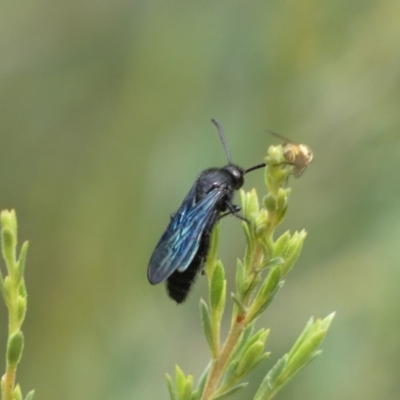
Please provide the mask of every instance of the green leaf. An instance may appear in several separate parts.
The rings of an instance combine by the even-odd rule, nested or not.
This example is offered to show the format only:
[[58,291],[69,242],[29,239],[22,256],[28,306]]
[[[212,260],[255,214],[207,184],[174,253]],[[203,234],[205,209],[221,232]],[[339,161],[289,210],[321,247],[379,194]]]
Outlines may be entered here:
[[186,381],[182,396],[181,395],[181,400],[191,400],[192,398],[192,393],[193,379],[193,375],[191,374],[189,374],[186,380]]
[[327,332],[323,330],[312,335],[303,342],[296,352],[289,360],[286,373],[290,377],[296,373],[299,370],[309,363],[310,357],[315,358],[313,354],[315,350],[320,344],[325,336]]
[[221,262],[217,262],[216,268],[215,269],[211,280],[210,295],[210,302],[211,310],[217,310],[221,304],[222,300],[225,283],[225,275],[223,267]]
[[20,386],[21,385],[17,384],[14,389],[13,392],[13,397],[12,395],[13,400],[22,400],[22,395],[21,391]]
[[277,266],[271,268],[271,269],[257,296],[256,301],[259,296],[261,297],[259,298],[263,301],[269,297],[276,289],[280,281],[281,275],[281,268],[278,264]]
[[280,280],[281,276],[281,266],[274,266],[270,271],[267,277],[262,285],[253,302],[249,309],[247,317],[247,321],[254,321],[267,307],[271,302],[283,284]]
[[288,244],[285,256],[284,255],[285,260],[285,264],[282,269],[282,276],[285,276],[291,269],[297,260],[301,252],[303,245],[305,239],[307,234],[305,230],[300,231],[302,232],[295,232]]
[[245,388],[248,384],[249,383],[245,382],[240,384],[239,384],[230,389],[212,398],[212,400],[221,400],[226,398],[230,396],[235,393],[236,393]]
[[249,339],[253,333],[254,329],[254,323],[250,323],[244,330],[241,335],[239,340],[236,345],[232,353],[231,359],[233,359],[240,356],[242,352],[245,348],[249,341]]
[[288,197],[290,193],[290,189],[284,189],[280,187],[278,191],[277,200],[277,217],[275,222],[275,226],[277,226],[283,219],[286,214],[288,207]]
[[[232,352],[230,359],[231,361],[229,366],[225,373],[223,381],[223,385],[228,386],[232,381],[233,383],[237,380],[238,372],[235,377],[233,375],[244,356],[255,342],[260,341],[265,344],[267,338],[270,330],[261,329],[252,336],[254,324],[250,324],[243,332],[235,348]],[[257,366],[261,360],[257,359],[256,362]]]
[[320,328],[324,330],[328,330],[332,321],[336,314],[336,312],[333,312],[330,314],[325,318],[321,321],[321,323]]
[[244,285],[246,289],[244,293],[243,300],[247,300],[251,298],[259,283],[261,278],[260,278],[259,274],[253,275],[255,274],[252,274],[246,278]]
[[238,259],[237,261],[236,276],[236,288],[237,292],[241,299],[243,297],[245,290],[244,286],[245,278],[245,271],[243,263]]
[[247,338],[246,342],[242,348],[242,352],[241,353],[237,353],[239,357],[242,357],[243,354],[246,353],[249,348],[257,341],[261,339],[263,343],[265,343],[264,338],[266,339],[266,332],[268,336],[269,330],[265,330],[265,328],[261,328],[261,329],[257,331],[254,335],[248,338]]
[[217,261],[217,253],[219,241],[220,231],[220,223],[218,222],[215,226],[212,232],[210,239],[210,245],[207,257],[206,264],[206,268],[205,266],[207,276],[209,280],[212,278]]
[[26,263],[26,258],[29,245],[29,241],[25,241],[22,246],[18,262],[18,267],[20,279],[24,276],[25,265]]
[[[302,366],[301,369],[305,367],[316,358],[320,355],[322,354],[323,350],[316,350],[314,351],[313,351]],[[290,379],[300,370],[296,370],[294,374],[290,375],[289,375],[288,379]]]
[[17,331],[10,336],[8,340],[7,349],[7,363],[11,368],[15,368],[21,359],[24,345],[24,337],[22,332],[21,331]]
[[237,294],[231,293],[231,297],[238,309],[238,313],[239,315],[243,315],[246,313],[247,309],[247,307],[240,301],[236,295]]
[[253,246],[253,241],[254,239],[249,224],[244,222],[242,225],[243,229],[245,233],[247,245],[250,249],[250,253]]
[[195,392],[195,396],[193,400],[200,400],[203,393],[204,389],[208,376],[212,363],[213,362],[210,362],[205,370],[202,374],[199,380],[197,388]]
[[166,374],[166,376],[167,384],[170,396],[170,400],[178,400],[177,397],[176,393],[173,387],[171,376],[168,374]]
[[279,237],[276,241],[274,245],[274,257],[280,257],[284,254],[286,254],[286,249],[290,239],[290,233],[291,232],[287,231]]
[[267,375],[269,379],[270,386],[274,386],[283,372],[286,368],[288,361],[288,356],[286,353],[284,356],[279,359],[268,373]]
[[22,297],[26,298],[27,296],[26,288],[24,279],[22,276],[22,280],[21,278],[18,288],[18,295]]
[[230,386],[230,385],[232,382],[231,381],[236,379],[235,373],[238,365],[239,364],[239,360],[235,360],[231,362],[230,363],[224,375],[221,386],[223,385],[226,386]]
[[[27,395],[25,399],[26,400],[33,400],[35,392],[35,390],[31,390]],[[172,399],[170,400],[176,400],[174,399],[170,398]]]
[[186,384],[186,380],[185,376],[183,372],[178,365],[175,366],[176,374],[176,385],[179,399],[182,399],[182,395],[183,396]]
[[13,289],[13,283],[10,277],[11,276],[6,276],[3,282],[3,292],[6,305],[7,305],[9,308],[12,297]]
[[207,305],[203,299],[201,299],[200,302],[200,308],[202,323],[204,333],[208,344],[212,354],[214,358],[215,357],[213,345],[211,320],[209,310]]
[[268,229],[268,214],[267,210],[263,209],[259,212],[259,213],[255,220],[254,225],[255,233],[258,238],[262,237],[267,231]]
[[307,322],[305,327],[295,342],[290,351],[288,355],[290,357],[288,358],[293,357],[293,355],[297,352],[299,348],[309,335],[311,331],[314,327],[314,320],[312,316]]
[[9,274],[10,274],[14,271],[10,271],[10,268],[14,265],[15,261],[15,257],[16,239],[13,232],[9,227],[4,227],[1,232],[2,242],[2,248],[3,258],[5,259],[7,266],[9,270]]
[[279,378],[285,369],[287,364],[288,359],[288,355],[286,354],[280,359],[279,359],[273,367],[267,374],[263,380],[253,400],[263,400],[267,398],[266,396],[276,389],[276,386],[278,382]]
[[277,209],[277,201],[275,196],[271,193],[270,193],[266,195],[263,200],[264,205],[268,212],[273,213],[275,213]]
[[264,343],[258,340],[250,346],[248,350],[244,354],[240,361],[237,370],[236,368],[236,373],[238,376],[242,376],[250,371],[264,350]]
[[244,216],[245,218],[247,214],[248,216],[247,207],[247,193],[242,189],[240,189],[239,192],[241,205],[242,209],[242,212]]
[[276,226],[281,223],[285,216],[288,208],[287,207],[285,208],[281,210],[280,210],[275,222],[275,226]]
[[246,213],[249,219],[256,215],[260,213],[258,197],[255,189],[253,189],[248,192],[248,197]]
[[[268,338],[270,333],[270,329],[266,329],[266,330],[264,329],[264,332],[263,332],[259,335],[258,340],[262,341],[265,344]],[[263,329],[259,330],[262,331]]]
[[257,311],[252,317],[251,321],[255,321],[268,307],[272,302],[277,294],[283,286],[284,285],[284,281],[280,281],[276,288],[274,292],[272,292],[265,302]]
[[260,268],[261,270],[270,269],[276,266],[284,265],[285,261],[282,257],[275,257],[273,258]]
[[26,312],[27,306],[27,301],[26,297],[27,296],[23,297],[19,295],[17,297],[18,306],[17,309],[17,313],[19,326],[21,326],[24,320]]

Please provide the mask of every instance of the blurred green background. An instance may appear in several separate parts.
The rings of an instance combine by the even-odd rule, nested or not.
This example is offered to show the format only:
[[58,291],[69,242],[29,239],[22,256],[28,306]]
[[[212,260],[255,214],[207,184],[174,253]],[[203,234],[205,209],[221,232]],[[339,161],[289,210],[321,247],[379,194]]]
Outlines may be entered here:
[[[399,399],[400,295],[399,241],[400,233],[399,171],[400,141],[400,2],[357,0],[316,1],[273,0],[249,2],[230,0],[183,2],[69,0],[62,2],[43,0],[21,2],[5,0],[0,15],[0,207],[17,209],[20,240],[30,239],[26,277],[30,304],[24,327],[26,346],[17,377],[25,393],[35,387],[38,400],[96,399],[168,399],[164,373],[173,373],[175,362],[198,378],[209,357],[199,320],[198,299],[206,294],[206,280],[200,277],[187,302],[179,307],[167,299],[163,286],[151,287],[145,278],[148,259],[166,225],[201,170],[227,163],[210,117],[223,123],[234,161],[245,168],[261,162],[268,146],[280,141],[264,132],[268,128],[312,147],[316,158],[301,179],[289,181],[293,189],[288,215],[280,231],[306,228],[309,233],[302,255],[280,294],[259,323],[272,328],[268,347],[274,354],[250,378],[258,383],[277,357],[287,351],[311,315],[323,317],[336,309],[337,315],[323,346],[324,353],[289,384],[276,398],[285,399]],[[242,256],[245,242],[240,223],[232,217],[223,220],[220,255],[228,269],[231,286],[236,257]],[[4,360],[7,312],[0,305],[0,358]],[[261,196],[265,193],[261,172],[248,175],[244,188],[256,187]],[[250,399],[256,388],[252,386],[235,399]]]

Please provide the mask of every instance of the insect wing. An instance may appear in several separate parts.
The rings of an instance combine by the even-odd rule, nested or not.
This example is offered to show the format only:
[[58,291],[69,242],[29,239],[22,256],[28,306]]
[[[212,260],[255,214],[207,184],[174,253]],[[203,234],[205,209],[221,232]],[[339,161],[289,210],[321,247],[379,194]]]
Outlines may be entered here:
[[159,283],[167,279],[175,270],[184,271],[189,265],[198,250],[201,237],[203,232],[216,210],[216,205],[223,195],[223,190],[219,189],[213,189],[202,199],[198,203],[194,204],[195,189],[193,187],[179,209],[172,219],[167,229],[158,243],[150,259],[148,270],[148,278],[151,284],[155,284]]

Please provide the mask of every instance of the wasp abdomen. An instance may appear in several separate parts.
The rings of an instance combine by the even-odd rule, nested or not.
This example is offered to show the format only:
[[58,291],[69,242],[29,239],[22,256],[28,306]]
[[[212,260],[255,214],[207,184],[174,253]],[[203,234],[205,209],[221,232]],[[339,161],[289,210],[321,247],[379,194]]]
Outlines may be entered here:
[[171,274],[167,280],[166,285],[168,295],[179,304],[185,301],[192,286],[196,279],[198,273],[203,267],[209,250],[210,234],[212,229],[215,224],[216,218],[213,218],[210,222],[206,230],[201,239],[198,251],[197,252],[187,269],[183,271],[176,270]]
[[176,301],[178,304],[184,302],[196,278],[199,266],[192,263],[185,271],[181,272],[177,270],[167,279],[166,286],[169,297]]

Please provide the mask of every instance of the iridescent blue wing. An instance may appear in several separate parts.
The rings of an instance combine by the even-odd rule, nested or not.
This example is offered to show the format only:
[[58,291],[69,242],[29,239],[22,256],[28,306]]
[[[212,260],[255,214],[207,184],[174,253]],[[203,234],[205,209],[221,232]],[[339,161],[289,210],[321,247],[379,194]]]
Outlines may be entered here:
[[198,251],[200,240],[204,230],[217,211],[215,206],[224,194],[224,191],[220,188],[216,188],[212,190],[202,199],[197,203],[195,203],[195,187],[193,187],[172,219],[170,223],[157,245],[151,257],[148,268],[148,278],[151,284],[155,284],[159,283],[167,279],[175,270],[184,271],[189,265]]

